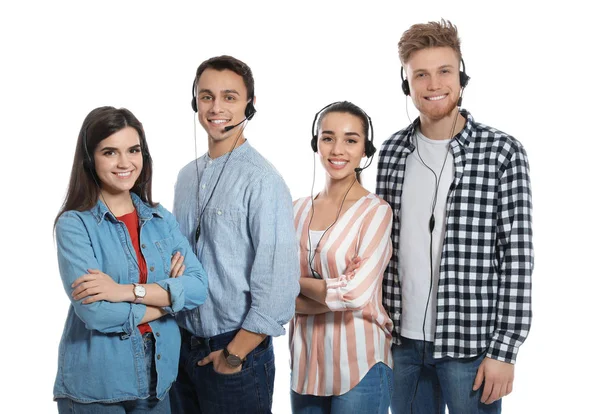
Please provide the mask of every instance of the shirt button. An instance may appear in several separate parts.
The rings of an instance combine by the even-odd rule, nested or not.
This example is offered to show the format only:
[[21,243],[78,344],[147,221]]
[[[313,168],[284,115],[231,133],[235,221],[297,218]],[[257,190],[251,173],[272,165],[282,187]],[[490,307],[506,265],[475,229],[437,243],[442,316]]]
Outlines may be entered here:
[[208,165],[211,165],[213,161],[211,160],[209,160],[208,163]]
[[141,245],[142,249],[145,249],[147,247],[145,246],[147,245],[143,244]]
[[218,210],[217,213],[218,215],[222,215],[222,211],[220,210]]
[[206,188],[206,184],[202,184],[202,189],[205,189]]
[[154,271],[154,266],[151,266],[150,269],[150,271]]
[[159,353],[157,356],[158,361],[159,360],[161,359],[161,355]]

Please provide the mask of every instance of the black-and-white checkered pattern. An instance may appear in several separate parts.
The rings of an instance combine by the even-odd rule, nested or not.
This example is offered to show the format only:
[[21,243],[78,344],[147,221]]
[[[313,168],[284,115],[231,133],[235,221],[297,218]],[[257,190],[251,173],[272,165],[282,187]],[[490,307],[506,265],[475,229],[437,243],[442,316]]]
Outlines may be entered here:
[[[450,143],[455,169],[455,176],[450,188],[447,203],[446,231],[442,253],[437,301],[434,357],[471,357],[486,351],[489,357],[514,364],[519,347],[527,336],[531,321],[531,277],[534,264],[532,238],[532,206],[527,155],[521,144],[514,138],[500,131],[475,122],[470,114],[464,109],[460,112],[467,120],[465,127]],[[382,144],[378,162],[377,193],[391,205],[394,211],[392,238],[394,251],[383,282],[384,303],[394,323],[394,342],[399,344],[401,313],[401,292],[398,257],[399,249],[402,188],[407,157],[414,149],[414,135],[418,120],[392,136]]]

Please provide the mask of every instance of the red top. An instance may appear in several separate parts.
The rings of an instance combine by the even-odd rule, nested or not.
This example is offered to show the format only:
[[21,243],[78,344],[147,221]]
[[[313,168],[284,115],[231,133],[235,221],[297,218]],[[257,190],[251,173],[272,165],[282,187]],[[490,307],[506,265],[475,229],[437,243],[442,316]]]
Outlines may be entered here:
[[[139,222],[137,212],[134,208],[133,212],[124,215],[116,218],[125,224],[128,230],[136,254],[140,272],[139,277],[139,284],[147,284],[147,267],[146,262],[140,250],[139,235]],[[142,335],[148,332],[153,332],[149,324],[145,323],[137,326]]]

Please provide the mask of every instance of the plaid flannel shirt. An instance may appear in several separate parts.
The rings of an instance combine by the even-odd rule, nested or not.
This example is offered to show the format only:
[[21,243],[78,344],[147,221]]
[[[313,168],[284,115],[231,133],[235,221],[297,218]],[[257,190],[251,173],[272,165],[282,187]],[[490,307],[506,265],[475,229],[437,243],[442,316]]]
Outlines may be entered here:
[[[446,231],[442,248],[437,302],[434,358],[450,357],[459,358],[475,356],[485,352],[488,357],[514,364],[519,347],[527,336],[531,321],[531,277],[534,264],[532,238],[532,206],[527,155],[521,144],[514,138],[500,131],[475,122],[470,114],[464,109],[460,112],[467,120],[464,129],[450,141],[450,150],[453,155],[455,172],[446,203]],[[401,296],[398,262],[402,189],[407,156],[414,151],[414,135],[419,118],[405,129],[396,133],[384,142],[379,156],[377,180],[377,193],[390,204],[395,214],[392,231],[393,255],[386,271],[383,283],[384,304],[394,324],[394,343],[400,344]]]

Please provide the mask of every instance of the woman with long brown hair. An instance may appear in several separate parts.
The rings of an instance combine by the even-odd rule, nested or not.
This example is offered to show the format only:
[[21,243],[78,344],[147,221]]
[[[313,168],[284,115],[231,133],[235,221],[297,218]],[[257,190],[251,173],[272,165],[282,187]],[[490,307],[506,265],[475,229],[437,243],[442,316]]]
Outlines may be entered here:
[[177,374],[180,343],[180,333],[172,314],[183,309],[192,309],[203,303],[206,296],[207,276],[180,230],[175,218],[163,207],[153,202],[151,194],[152,162],[142,125],[130,111],[106,106],[92,110],[84,121],[78,138],[67,196],[55,222],[59,269],[65,290],[71,301],[59,351],[58,371],[53,393],[60,413],[170,413],[168,391]]

